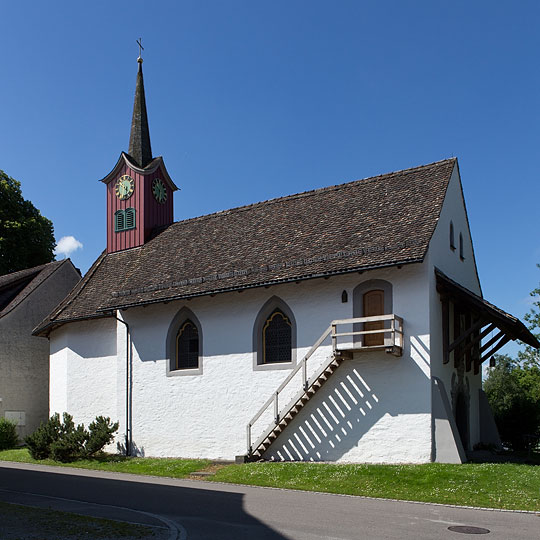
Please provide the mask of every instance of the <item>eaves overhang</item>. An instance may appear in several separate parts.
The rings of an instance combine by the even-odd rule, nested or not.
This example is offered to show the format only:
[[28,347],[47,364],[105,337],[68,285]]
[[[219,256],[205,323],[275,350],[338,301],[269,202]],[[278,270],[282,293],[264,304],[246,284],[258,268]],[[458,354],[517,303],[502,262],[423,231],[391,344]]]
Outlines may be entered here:
[[230,292],[240,292],[244,290],[271,286],[288,283],[292,283],[304,281],[354,273],[362,273],[366,271],[374,270],[383,268],[396,267],[423,262],[424,258],[415,258],[377,265],[360,266],[344,270],[340,270],[290,277],[281,279],[269,280],[244,285],[224,287],[193,293],[183,293],[157,298],[116,304],[112,304],[96,309],[100,313],[107,313],[116,310],[122,310],[154,304],[167,303],[172,301],[188,299],[205,296],[212,296],[219,294]]
[[[519,340],[535,348],[540,348],[540,342],[521,321],[517,318],[494,305],[472,292],[450,278],[437,268],[435,268],[436,282],[436,287],[443,301],[449,300],[456,304],[466,307],[472,313],[476,315],[477,319],[476,325],[478,333],[481,328],[490,325],[495,329],[499,329],[501,341]],[[464,342],[465,340],[458,338],[456,341]],[[451,343],[449,348],[452,349]]]
[[179,189],[172,180],[167,170],[162,156],[159,156],[153,159],[146,167],[142,168],[138,166],[131,160],[129,155],[124,152],[121,152],[116,164],[108,175],[102,179],[100,181],[106,184],[110,183],[117,175],[120,169],[125,165],[126,165],[137,173],[144,175],[151,174],[161,167],[163,173],[164,179],[168,184],[171,190],[175,191]]

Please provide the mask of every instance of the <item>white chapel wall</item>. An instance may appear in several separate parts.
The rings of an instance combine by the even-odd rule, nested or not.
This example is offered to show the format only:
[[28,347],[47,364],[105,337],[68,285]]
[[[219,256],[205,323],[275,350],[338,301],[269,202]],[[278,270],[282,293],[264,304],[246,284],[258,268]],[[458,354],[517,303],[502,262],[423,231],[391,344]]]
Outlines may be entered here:
[[118,420],[117,393],[117,349],[116,320],[109,318],[70,323],[50,333],[50,414],[67,412],[73,415],[75,423],[83,423],[87,426],[97,415],[109,416],[113,421]]
[[[428,254],[430,289],[430,324],[432,340],[432,375],[442,381],[450,404],[455,401],[451,391],[459,383],[467,390],[469,405],[469,426],[470,448],[480,439],[478,391],[481,387],[481,373],[475,376],[472,370],[463,374],[456,372],[452,358],[446,366],[442,360],[442,305],[436,287],[434,268],[437,267],[449,277],[476,294],[481,295],[480,285],[475,264],[471,235],[469,229],[457,166],[455,166],[447,191],[437,226],[429,246]],[[455,250],[450,249],[450,222],[453,222],[454,230]],[[460,259],[459,237],[461,232],[464,244],[464,259]]]
[[[335,383],[342,387],[341,381],[350,377],[361,390],[360,376],[380,401],[370,396],[367,403],[356,403],[358,421],[371,406],[373,410],[366,422],[356,422],[351,438],[362,439],[358,444],[343,443],[328,459],[347,461],[401,461],[416,462],[429,461],[431,447],[428,316],[426,307],[428,300],[424,265],[413,265],[391,269],[276,286],[193,299],[187,302],[176,302],[126,310],[121,314],[130,325],[133,351],[133,441],[139,453],[151,456],[230,458],[246,452],[246,424],[288,374],[289,370],[254,371],[253,367],[252,330],[257,313],[267,300],[275,295],[285,301],[294,314],[297,325],[297,360],[301,359],[333,319],[352,317],[352,289],[364,280],[376,278],[390,280],[394,287],[394,311],[405,318],[406,348],[403,358],[390,357],[383,352],[355,359],[335,374]],[[176,313],[184,306],[188,307],[200,321],[204,334],[202,375],[166,376],[165,344],[168,328]],[[342,290],[348,290],[349,302],[341,303]]]
[[[353,317],[353,289],[362,282],[372,279],[382,279],[393,283],[393,312],[405,319],[405,349],[402,357],[397,358],[384,352],[361,354],[342,365],[306,411],[318,415],[317,408],[326,413],[328,440],[321,446],[327,449],[301,458],[367,462],[429,462],[431,452],[430,355],[427,266],[423,263],[391,268],[249,290],[129,309],[120,313],[130,327],[133,374],[133,444],[139,454],[150,456],[202,457],[231,459],[246,452],[246,424],[289,373],[290,369],[259,371],[253,368],[253,325],[259,311],[269,298],[276,295],[292,309],[297,325],[297,361],[301,359],[333,320]],[[68,324],[51,333],[51,412],[68,410],[77,421],[87,423],[100,413],[120,422],[119,443],[125,435],[125,326],[113,319],[101,319]],[[167,376],[166,339],[171,321],[182,307],[188,307],[200,321],[203,335],[202,375]],[[306,426],[291,424],[288,436],[295,440]],[[348,303],[342,303],[342,290],[348,292]],[[328,346],[320,351],[323,356],[331,353]]]

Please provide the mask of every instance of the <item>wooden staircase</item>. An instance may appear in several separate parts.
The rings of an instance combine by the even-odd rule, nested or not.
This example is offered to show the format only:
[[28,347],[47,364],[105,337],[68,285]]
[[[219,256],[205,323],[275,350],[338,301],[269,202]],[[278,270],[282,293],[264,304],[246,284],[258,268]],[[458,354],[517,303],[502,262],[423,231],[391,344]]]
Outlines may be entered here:
[[[346,359],[352,359],[354,353],[366,350],[382,350],[395,356],[401,356],[403,347],[403,320],[397,316],[392,314],[373,317],[367,317],[332,321],[332,323],[299,363],[271,396],[247,425],[247,452],[245,456],[238,456],[243,461],[254,461],[262,459],[263,455],[289,424],[310,400],[324,385]],[[331,353],[313,373],[308,378],[308,360],[329,336],[331,339]],[[274,410],[274,420],[252,445],[252,428],[265,412],[268,416],[271,405]],[[295,376],[302,370],[298,392],[288,402],[286,406],[280,409],[279,402],[279,396],[287,388],[295,384]],[[384,334],[383,346],[364,346],[361,341],[354,341],[359,335],[362,339],[367,334]],[[372,330],[358,330],[353,326],[373,321],[389,321],[389,328],[383,328]],[[353,341],[350,347],[338,347],[338,340],[341,336]],[[348,325],[353,327],[353,331],[337,333],[337,325]]]
[[352,358],[352,352],[346,351],[336,351],[328,362],[318,375],[301,395],[293,399],[285,409],[286,412],[276,418],[276,423],[268,429],[264,436],[259,439],[257,445],[247,457],[249,461],[254,461],[262,458],[263,455],[280,434],[325,383],[338,368],[344,360]]

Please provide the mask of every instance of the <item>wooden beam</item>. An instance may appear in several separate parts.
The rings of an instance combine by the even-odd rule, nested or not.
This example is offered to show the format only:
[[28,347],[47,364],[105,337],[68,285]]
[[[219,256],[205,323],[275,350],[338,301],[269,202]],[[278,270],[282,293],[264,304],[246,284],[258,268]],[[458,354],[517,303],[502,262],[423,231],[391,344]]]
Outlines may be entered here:
[[482,339],[496,328],[498,328],[493,324],[491,324],[481,332],[474,337],[473,340],[466,344],[462,351],[466,352],[469,349],[471,348],[475,345]]
[[505,335],[490,351],[480,358],[480,364],[484,362],[489,357],[494,355],[498,350],[511,340],[510,336]]
[[481,319],[474,324],[474,325],[469,328],[455,340],[451,343],[449,347],[449,351],[452,351],[464,341],[473,333],[480,329],[487,323]]
[[443,364],[447,364],[450,358],[449,353],[449,302],[447,297],[442,298],[442,326]]
[[489,341],[480,348],[480,355],[496,342],[503,336],[506,334],[501,330],[498,334],[497,334]]

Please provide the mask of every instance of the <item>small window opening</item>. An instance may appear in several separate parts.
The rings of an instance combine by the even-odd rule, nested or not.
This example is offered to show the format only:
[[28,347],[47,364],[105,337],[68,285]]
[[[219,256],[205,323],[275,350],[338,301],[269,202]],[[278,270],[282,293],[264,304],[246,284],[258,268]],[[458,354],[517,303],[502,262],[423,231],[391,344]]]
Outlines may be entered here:
[[463,260],[465,259],[464,255],[464,251],[463,238],[462,234],[460,232],[459,239],[459,255],[461,260]]
[[347,303],[348,301],[348,294],[346,290],[343,290],[341,297],[341,298],[342,303]]
[[119,210],[115,212],[115,232],[119,232],[136,228],[135,212],[136,212],[134,208],[128,208],[124,210]]
[[450,223],[449,239],[450,241],[450,248],[454,251],[456,247],[455,244],[454,228],[452,220]]

